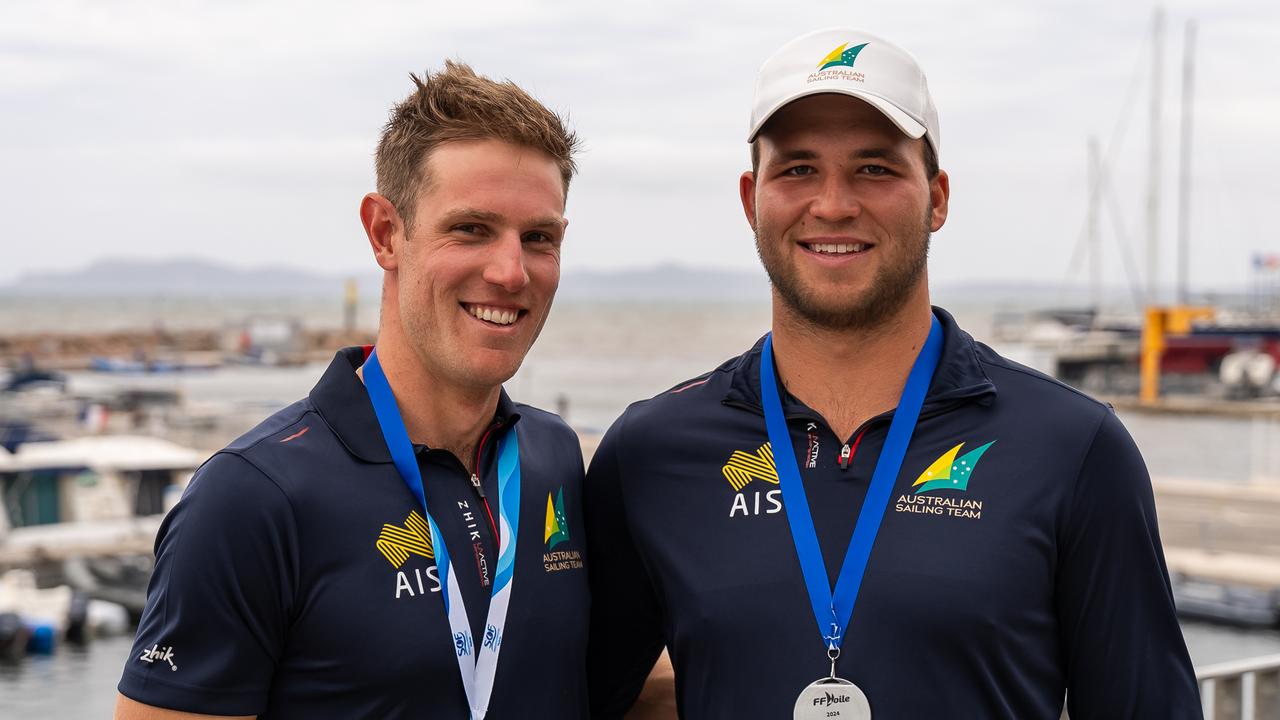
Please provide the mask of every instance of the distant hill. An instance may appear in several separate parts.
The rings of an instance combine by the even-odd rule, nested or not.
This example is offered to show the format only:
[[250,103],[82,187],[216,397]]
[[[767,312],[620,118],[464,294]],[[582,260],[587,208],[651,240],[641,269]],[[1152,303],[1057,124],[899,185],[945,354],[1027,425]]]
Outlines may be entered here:
[[[6,295],[135,297],[168,296],[234,296],[331,295],[342,292],[347,277],[319,274],[287,267],[270,267],[243,269],[206,260],[184,259],[154,261],[125,259],[107,259],[96,262],[81,270],[25,274],[9,285],[0,287],[0,292]],[[366,277],[356,277],[362,289],[377,287],[378,279],[366,273]]]
[[[117,258],[98,261],[81,270],[25,274],[9,285],[0,286],[0,296],[43,297],[117,297],[122,298],[181,297],[339,297],[349,277],[356,280],[362,296],[376,295],[381,284],[381,273],[366,271],[349,275],[316,273],[289,267],[240,268],[202,259],[142,260]],[[628,270],[567,272],[562,278],[558,298],[568,300],[658,301],[663,300],[725,301],[766,301],[770,287],[763,269],[744,270],[689,267],[669,264]],[[976,280],[957,283],[935,283],[931,291],[936,302],[943,305],[974,305],[1031,308],[1088,305],[1090,297],[1086,288],[1005,281]],[[1105,288],[1102,302],[1109,307],[1134,307],[1133,295],[1125,288]],[[1241,305],[1245,298],[1240,293],[1226,292],[1207,298],[1223,304]]]
[[[269,267],[244,269],[206,260],[186,259],[155,261],[123,259],[98,261],[83,269],[64,272],[28,273],[7,286],[0,286],[0,296],[112,297],[329,296],[342,293],[348,277],[355,277],[362,295],[375,295],[381,283],[381,273],[366,271],[349,276],[317,273],[286,267]],[[769,287],[763,271],[706,270],[676,266],[660,266],[632,271],[592,271],[568,273],[562,277],[558,298],[638,300],[651,299],[714,299],[727,300],[764,299]]]

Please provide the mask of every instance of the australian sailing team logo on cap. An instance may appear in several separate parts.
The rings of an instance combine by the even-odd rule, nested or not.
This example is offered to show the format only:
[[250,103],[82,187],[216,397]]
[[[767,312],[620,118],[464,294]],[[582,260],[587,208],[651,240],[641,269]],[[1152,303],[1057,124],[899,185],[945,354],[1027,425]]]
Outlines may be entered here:
[[[817,71],[810,74],[807,79],[807,83],[823,80],[844,80],[862,83],[865,78],[863,73],[852,70],[859,54],[870,43],[864,43],[850,47],[847,42],[838,46],[825,55],[817,64]],[[841,68],[851,68],[846,70]]]
[[753,452],[735,450],[722,468],[722,474],[735,493],[729,512],[729,517],[779,513],[782,509],[780,483],[770,442],[766,442]]
[[834,67],[842,66],[853,67],[856,59],[861,50],[869,43],[864,43],[852,47],[848,47],[848,43],[844,43],[834,49],[823,58],[819,63],[819,71]]
[[895,511],[913,513],[949,516],[976,520],[981,518],[983,501],[949,493],[933,494],[942,490],[968,493],[969,483],[980,460],[996,441],[992,440],[962,455],[958,455],[966,443],[961,442],[944,453],[921,473],[912,485],[912,492],[900,495],[895,504]]

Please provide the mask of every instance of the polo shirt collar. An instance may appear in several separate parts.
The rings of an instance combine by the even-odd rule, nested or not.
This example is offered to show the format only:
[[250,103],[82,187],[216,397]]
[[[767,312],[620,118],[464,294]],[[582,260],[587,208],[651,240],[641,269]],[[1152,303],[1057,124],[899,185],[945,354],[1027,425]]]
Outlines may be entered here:
[[[963,399],[995,395],[996,387],[987,375],[978,357],[976,340],[957,326],[954,318],[946,311],[934,305],[933,312],[943,329],[943,346],[940,359],[925,399],[925,408]],[[759,369],[764,340],[763,336],[733,367],[725,403],[762,407],[759,385]],[[804,406],[788,393],[783,393],[784,411],[801,410]]]
[[[372,346],[356,346],[340,349],[309,395],[311,403],[329,427],[352,454],[364,461],[375,463],[391,463],[392,459],[381,432],[374,409],[363,384],[355,372],[366,360]],[[501,387],[494,420],[508,426],[520,419],[516,406]]]

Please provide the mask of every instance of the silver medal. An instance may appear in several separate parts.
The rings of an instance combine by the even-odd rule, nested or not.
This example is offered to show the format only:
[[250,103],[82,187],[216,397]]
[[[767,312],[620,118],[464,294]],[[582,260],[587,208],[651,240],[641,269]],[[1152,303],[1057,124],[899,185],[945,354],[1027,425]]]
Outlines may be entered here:
[[800,693],[794,706],[793,717],[797,720],[870,720],[871,716],[870,704],[865,694],[852,682],[839,678],[826,677],[811,684]]
[[801,692],[793,708],[794,720],[871,720],[870,704],[865,694],[855,684],[836,675],[836,666],[840,653],[838,628],[833,624],[832,634],[826,638],[829,644],[827,655],[830,662],[830,675],[812,683]]

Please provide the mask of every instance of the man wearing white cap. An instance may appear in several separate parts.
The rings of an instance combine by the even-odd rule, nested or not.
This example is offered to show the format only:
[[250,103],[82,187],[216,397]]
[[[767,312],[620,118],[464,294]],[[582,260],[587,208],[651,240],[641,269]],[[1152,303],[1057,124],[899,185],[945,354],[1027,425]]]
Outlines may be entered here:
[[780,48],[759,70],[751,121],[752,169],[739,180],[743,206],[773,288],[772,331],[746,353],[657,397],[632,405],[609,431],[593,459],[585,490],[593,603],[589,659],[592,717],[622,717],[664,645],[671,652],[679,711],[684,718],[1059,718],[1065,702],[1073,718],[1200,717],[1197,685],[1176,618],[1157,530],[1150,481],[1139,452],[1111,409],[976,342],[929,300],[926,260],[930,237],[948,218],[949,177],[938,168],[939,122],[922,70],[905,50],[859,30],[835,28],[804,35]]

